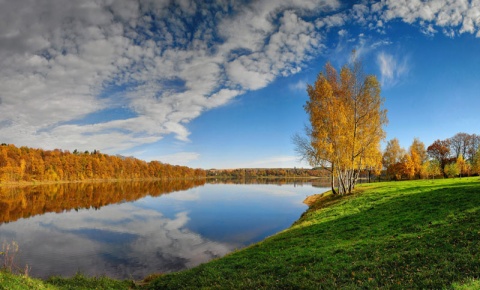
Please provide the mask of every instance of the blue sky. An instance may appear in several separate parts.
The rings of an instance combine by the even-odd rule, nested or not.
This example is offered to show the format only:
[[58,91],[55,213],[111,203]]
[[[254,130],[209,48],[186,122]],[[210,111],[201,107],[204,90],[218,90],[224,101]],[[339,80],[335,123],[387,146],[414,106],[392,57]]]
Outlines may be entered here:
[[306,84],[312,84],[327,60],[338,68],[348,61],[352,49],[356,49],[367,72],[377,75],[382,84],[382,93],[388,113],[387,140],[397,137],[405,148],[417,137],[428,146],[435,140],[449,138],[459,132],[478,133],[480,96],[480,4],[476,1],[358,1],[354,6],[348,1],[324,0],[194,1],[188,0],[34,1],[0,1],[0,141],[17,145],[48,149],[81,150],[99,150],[103,152],[202,168],[271,167],[309,167],[298,161],[290,136],[301,131],[308,120],[303,108],[307,99]]

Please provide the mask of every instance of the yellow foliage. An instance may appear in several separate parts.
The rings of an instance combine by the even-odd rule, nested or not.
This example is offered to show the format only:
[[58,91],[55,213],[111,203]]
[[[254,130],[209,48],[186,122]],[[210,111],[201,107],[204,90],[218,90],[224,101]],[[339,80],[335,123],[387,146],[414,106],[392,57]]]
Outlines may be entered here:
[[418,177],[420,178],[422,174],[422,168],[423,164],[427,161],[427,154],[424,143],[422,142],[417,138],[415,138],[412,144],[409,149],[414,168],[414,174]]
[[416,165],[409,154],[405,154],[402,159],[401,164],[402,171],[401,173],[405,176],[410,179],[413,178],[413,177],[415,173]]
[[310,115],[311,130],[309,134],[311,144],[315,157],[309,159],[314,161],[325,167],[330,167],[334,176],[339,179],[339,193],[351,192],[360,171],[369,168],[379,169],[381,161],[380,141],[386,136],[383,127],[387,122],[386,110],[382,108],[384,100],[380,95],[380,85],[376,77],[372,75],[363,76],[359,62],[355,61],[352,67],[343,66],[339,74],[328,62],[323,72],[319,74],[314,86],[308,86],[307,90],[310,98],[305,107],[306,112]]

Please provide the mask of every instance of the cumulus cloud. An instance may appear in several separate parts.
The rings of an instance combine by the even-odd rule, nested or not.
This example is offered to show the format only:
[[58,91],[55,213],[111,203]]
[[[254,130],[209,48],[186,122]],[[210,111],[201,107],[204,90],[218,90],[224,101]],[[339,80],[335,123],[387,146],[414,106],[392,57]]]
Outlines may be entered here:
[[[315,24],[306,20],[306,16],[331,11],[340,5],[337,0],[279,1],[254,1],[250,3],[219,1],[208,5],[195,1],[130,1],[126,0],[102,1],[19,0],[0,3],[0,129],[4,142],[47,148],[82,149],[96,148],[108,152],[116,152],[159,140],[167,134],[174,134],[178,140],[187,141],[190,133],[185,125],[205,111],[226,104],[233,98],[249,90],[255,90],[266,86],[279,76],[286,76],[300,71],[303,65],[322,45],[322,36]],[[112,118],[94,122],[88,122],[89,115],[113,108],[126,108],[130,113],[128,118]],[[336,25],[340,21],[331,16],[324,25]]]
[[441,0],[419,1],[399,0],[386,0],[376,5],[376,12],[379,12],[380,16],[384,21],[388,21],[399,18],[408,23],[419,23],[424,27],[424,31],[430,33],[436,32],[433,26],[441,27],[444,34],[451,37],[456,33],[470,33],[480,37],[480,6],[477,0],[470,1],[468,0],[455,1]]

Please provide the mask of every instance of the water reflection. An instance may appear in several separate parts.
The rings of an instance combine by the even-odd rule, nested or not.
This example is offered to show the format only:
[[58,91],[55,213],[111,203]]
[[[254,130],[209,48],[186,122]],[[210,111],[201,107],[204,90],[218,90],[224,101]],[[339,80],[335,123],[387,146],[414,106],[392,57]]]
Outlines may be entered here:
[[14,187],[0,187],[0,223],[15,221],[19,219],[49,212],[55,212],[59,213],[67,210],[89,208],[99,209],[103,206],[114,203],[133,201],[137,200],[148,195],[155,196],[176,191],[184,190],[205,184],[205,179],[197,179],[195,180],[181,180],[145,182],[136,181],[126,182],[84,183],[53,184],[49,185]]
[[[22,215],[9,210],[9,219],[3,219],[10,222],[0,225],[0,239],[19,241],[21,251],[19,263],[31,265],[32,276],[45,277],[53,275],[70,276],[80,271],[88,275],[98,275],[105,274],[112,277],[139,279],[151,273],[177,271],[195,266],[262,239],[291,225],[307,207],[302,202],[306,195],[318,193],[319,189],[306,183],[301,186],[290,184],[279,186],[261,184],[249,185],[227,184],[193,184],[180,183],[176,192],[164,194],[175,190],[171,185],[156,183],[65,185],[53,187],[32,188],[14,189],[10,192],[2,192],[2,208],[21,208]],[[25,201],[15,201],[14,195],[21,193]],[[51,193],[48,188],[55,189]],[[46,213],[41,215],[41,209]]]
[[211,178],[207,180],[207,183],[212,184],[273,184],[281,185],[288,184],[292,184],[296,186],[310,185],[320,187],[330,187],[330,178],[254,178],[248,177],[250,178],[237,179],[239,178]]

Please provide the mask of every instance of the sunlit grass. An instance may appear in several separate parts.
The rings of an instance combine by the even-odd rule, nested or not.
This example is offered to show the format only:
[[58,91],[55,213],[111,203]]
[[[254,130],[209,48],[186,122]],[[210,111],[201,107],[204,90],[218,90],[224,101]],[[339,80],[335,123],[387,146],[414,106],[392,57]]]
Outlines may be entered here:
[[36,289],[40,290],[44,289],[47,290],[60,289],[54,286],[46,284],[42,280],[30,278],[23,275],[16,275],[9,272],[5,270],[0,270],[0,289],[11,290],[24,290]]
[[80,290],[99,289],[124,290],[133,289],[137,289],[133,281],[121,281],[105,277],[87,277],[81,274],[78,274],[70,278],[53,277],[45,281],[44,280],[28,277],[22,274],[14,274],[2,269],[0,272],[0,289],[11,290],[28,290],[33,289],[37,290],[72,289]]

